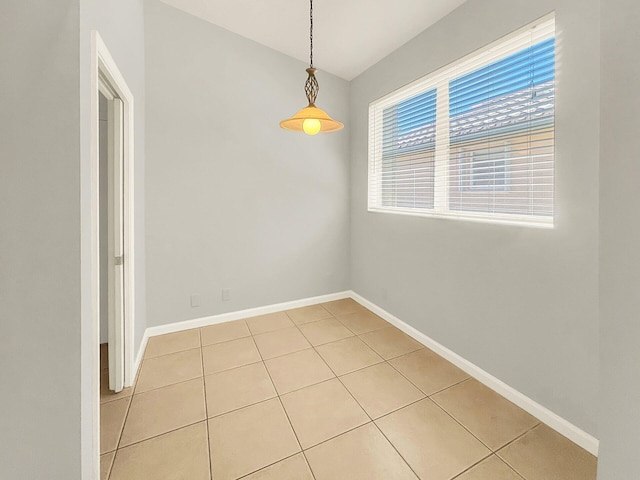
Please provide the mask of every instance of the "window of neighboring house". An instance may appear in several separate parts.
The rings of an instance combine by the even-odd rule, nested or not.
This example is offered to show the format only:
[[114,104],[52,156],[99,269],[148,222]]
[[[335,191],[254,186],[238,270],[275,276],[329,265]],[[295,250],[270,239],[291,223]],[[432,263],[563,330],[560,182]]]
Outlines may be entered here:
[[553,226],[554,189],[555,33],[554,18],[546,18],[416,82],[372,103],[369,110],[369,210],[512,223]]
[[488,148],[466,149],[461,150],[457,159],[453,159],[452,163],[458,166],[459,186],[461,190],[489,191],[496,190],[506,190],[508,187],[508,180],[507,176],[508,168],[509,148],[507,143],[503,143],[495,146],[489,146]]

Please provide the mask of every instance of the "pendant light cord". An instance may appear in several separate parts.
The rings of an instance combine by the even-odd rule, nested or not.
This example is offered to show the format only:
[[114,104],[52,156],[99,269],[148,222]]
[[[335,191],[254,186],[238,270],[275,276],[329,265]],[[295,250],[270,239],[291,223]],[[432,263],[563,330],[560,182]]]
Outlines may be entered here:
[[310,0],[310,67],[313,67],[313,0]]

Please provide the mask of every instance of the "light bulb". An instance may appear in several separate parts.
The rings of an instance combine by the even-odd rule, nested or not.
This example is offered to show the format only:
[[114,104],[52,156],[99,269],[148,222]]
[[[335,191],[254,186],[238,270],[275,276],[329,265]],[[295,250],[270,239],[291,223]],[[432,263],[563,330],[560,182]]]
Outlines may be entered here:
[[315,135],[319,132],[321,128],[321,124],[320,120],[312,118],[308,118],[303,121],[302,128],[305,133],[309,135]]

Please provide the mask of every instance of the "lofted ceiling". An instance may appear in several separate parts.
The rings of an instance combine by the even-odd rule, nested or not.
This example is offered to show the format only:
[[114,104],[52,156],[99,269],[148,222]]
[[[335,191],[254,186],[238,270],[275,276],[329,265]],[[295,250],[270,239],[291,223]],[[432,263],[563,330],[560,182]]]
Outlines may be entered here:
[[[462,0],[314,0],[314,66],[348,80],[358,75],[466,1]],[[252,40],[308,63],[309,59],[309,0],[162,0],[164,2]]]

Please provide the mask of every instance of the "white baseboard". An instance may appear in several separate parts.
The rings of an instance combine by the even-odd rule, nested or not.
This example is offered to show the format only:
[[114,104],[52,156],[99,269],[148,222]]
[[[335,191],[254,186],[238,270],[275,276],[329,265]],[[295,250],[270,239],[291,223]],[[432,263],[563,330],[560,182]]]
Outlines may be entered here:
[[471,376],[498,393],[592,454],[597,457],[599,443],[597,439],[548,409],[439,343],[353,291],[344,291],[336,293],[231,312],[147,328],[136,357],[134,377],[140,366],[146,346],[150,337],[237,320],[270,313],[346,298],[352,298],[433,351],[460,368]]
[[[132,382],[135,382],[143,357],[149,338],[148,329],[146,329],[138,351],[135,359],[135,363],[133,367],[134,368],[131,375]],[[130,384],[125,386],[131,386]]]
[[209,316],[152,327],[146,329],[140,346],[137,354],[132,378],[135,378],[141,364],[146,346],[150,337],[218,324],[250,317],[317,304],[351,297],[352,291],[345,291],[335,293],[275,304]]
[[355,300],[433,351],[460,368],[471,376],[518,406],[595,456],[598,456],[599,441],[594,437],[500,380],[482,369],[434,340],[358,294],[350,291],[350,296]]
[[351,291],[346,291],[324,295],[253,308],[199,318],[153,327],[146,328],[145,336],[149,337],[212,325],[275,312],[297,308],[311,305],[351,297]]

